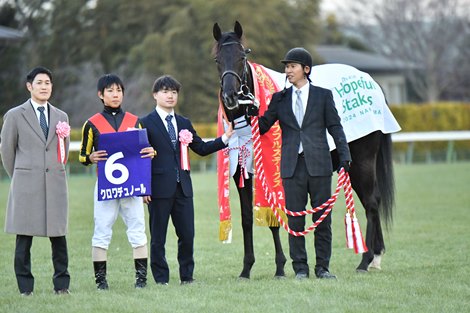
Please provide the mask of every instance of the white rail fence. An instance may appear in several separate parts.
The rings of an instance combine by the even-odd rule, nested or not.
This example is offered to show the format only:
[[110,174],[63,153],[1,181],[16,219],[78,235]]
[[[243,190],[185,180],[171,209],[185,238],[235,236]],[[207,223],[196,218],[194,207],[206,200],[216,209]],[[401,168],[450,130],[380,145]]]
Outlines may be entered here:
[[[402,163],[412,163],[416,157],[415,144],[421,142],[447,142],[447,147],[444,157],[441,152],[439,161],[445,160],[447,162],[452,162],[456,160],[457,156],[455,148],[455,142],[460,141],[470,141],[470,130],[468,131],[446,131],[424,132],[401,132],[392,134],[392,141],[395,143],[407,143],[407,147],[406,152],[395,155],[395,159]],[[215,153],[209,157],[202,158],[195,161],[192,167],[195,171],[204,171],[216,169],[216,160]],[[84,171],[92,173],[96,172],[94,166],[90,167],[84,167],[74,162],[70,162],[67,169],[74,172],[78,170],[79,174]],[[79,151],[80,147],[80,142],[76,141],[72,141],[70,147],[70,151]],[[426,151],[427,155],[425,157],[425,162],[436,162],[435,157],[432,156],[432,151]],[[0,179],[7,177],[7,176],[2,166],[0,166]],[[209,140],[213,138],[205,138],[205,140]],[[70,167],[74,167],[73,171]]]
[[470,141],[470,131],[434,131],[432,132],[401,132],[392,134],[392,142],[403,142],[408,143],[408,146],[405,159],[404,161],[407,163],[411,163],[413,159],[415,143],[420,142],[432,142],[447,141],[446,162],[452,162],[454,158],[455,154],[454,146],[456,141]]
[[[408,144],[404,162],[411,163],[413,159],[415,146],[416,142],[434,142],[447,141],[446,162],[452,162],[455,153],[454,146],[456,141],[470,141],[470,131],[433,131],[431,132],[401,132],[392,134],[392,141],[397,143],[399,142]],[[78,151],[80,148],[80,142],[75,141],[70,144],[70,151]],[[209,140],[214,138],[204,138],[204,140]]]

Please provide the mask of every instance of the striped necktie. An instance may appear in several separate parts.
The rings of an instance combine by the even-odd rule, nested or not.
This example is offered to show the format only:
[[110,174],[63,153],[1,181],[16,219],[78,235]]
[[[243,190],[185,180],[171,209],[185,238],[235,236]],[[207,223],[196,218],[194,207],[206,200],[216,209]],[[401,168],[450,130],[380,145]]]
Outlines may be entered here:
[[173,145],[173,147],[176,151],[176,134],[175,129],[171,121],[173,117],[173,116],[169,114],[165,119],[167,123],[169,136]]
[[44,112],[45,108],[41,106],[36,109],[40,112],[40,120],[39,118],[40,125],[44,134],[46,139],[47,139],[48,135],[48,126],[46,121],[45,114]]
[[[176,151],[177,145],[176,132],[174,127],[171,121],[173,117],[170,113],[169,115],[167,115],[165,119],[167,123],[169,136],[173,145],[174,150]],[[180,176],[179,169],[177,166],[176,171],[176,176],[177,182],[180,182]]]

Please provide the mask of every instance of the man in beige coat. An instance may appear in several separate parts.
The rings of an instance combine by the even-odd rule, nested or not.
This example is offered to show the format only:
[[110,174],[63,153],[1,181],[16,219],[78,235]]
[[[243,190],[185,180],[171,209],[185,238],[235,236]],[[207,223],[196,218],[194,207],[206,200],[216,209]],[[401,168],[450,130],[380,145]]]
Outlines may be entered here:
[[51,105],[48,101],[52,92],[52,74],[48,69],[41,67],[36,67],[26,77],[26,86],[32,97],[24,103],[9,110],[4,116],[4,121],[0,136],[0,149],[3,165],[11,180],[6,216],[5,232],[17,235],[14,263],[15,272],[20,293],[25,296],[33,295],[34,283],[34,278],[31,272],[31,259],[30,252],[33,236],[46,237],[50,238],[52,250],[52,259],[54,270],[53,278],[54,292],[58,294],[69,294],[70,276],[68,272],[68,258],[67,245],[65,237],[68,225],[68,192],[65,168],[65,163],[68,156],[69,140],[69,135],[68,117],[66,113]]

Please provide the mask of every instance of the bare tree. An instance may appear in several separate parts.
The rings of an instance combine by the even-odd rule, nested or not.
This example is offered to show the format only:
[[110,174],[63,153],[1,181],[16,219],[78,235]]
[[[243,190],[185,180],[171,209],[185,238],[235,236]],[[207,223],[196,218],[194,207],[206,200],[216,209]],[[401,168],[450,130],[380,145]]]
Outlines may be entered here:
[[343,11],[343,18],[372,48],[384,55],[406,62],[408,66],[406,73],[407,78],[416,94],[422,100],[431,102],[439,100],[445,95],[452,94],[452,90],[462,90],[462,77],[467,77],[470,70],[470,50],[468,45],[470,36],[469,9],[469,0],[357,0],[348,3],[349,10]]

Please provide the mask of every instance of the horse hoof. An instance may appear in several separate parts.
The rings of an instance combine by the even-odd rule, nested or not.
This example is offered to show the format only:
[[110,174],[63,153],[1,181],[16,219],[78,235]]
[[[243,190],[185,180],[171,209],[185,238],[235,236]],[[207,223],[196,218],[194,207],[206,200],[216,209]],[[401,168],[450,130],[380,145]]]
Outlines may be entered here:
[[238,279],[238,281],[248,281],[251,279],[249,277],[245,277],[239,276]]
[[356,273],[362,274],[366,274],[369,272],[367,270],[361,269],[357,268],[359,269],[356,269]]
[[248,279],[250,279],[250,272],[242,271],[239,276],[239,278]]

